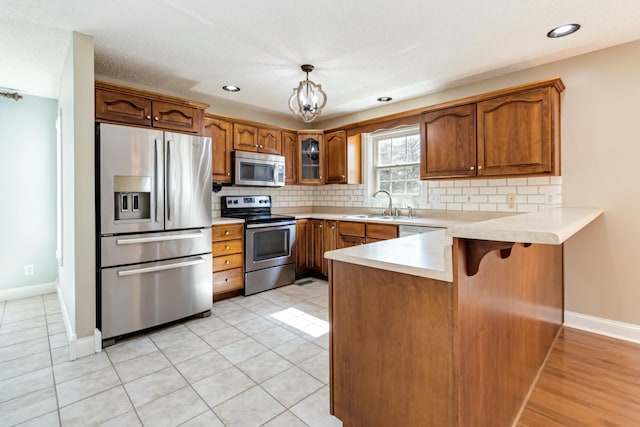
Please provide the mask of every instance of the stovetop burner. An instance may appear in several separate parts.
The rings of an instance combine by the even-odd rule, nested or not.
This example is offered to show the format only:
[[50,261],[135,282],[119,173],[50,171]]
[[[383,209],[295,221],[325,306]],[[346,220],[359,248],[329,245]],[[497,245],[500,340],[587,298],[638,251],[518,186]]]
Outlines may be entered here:
[[292,221],[296,218],[289,215],[271,214],[271,196],[262,196],[222,196],[222,207],[221,212],[223,217],[228,217],[233,218],[244,219],[246,224],[267,223],[285,221]]

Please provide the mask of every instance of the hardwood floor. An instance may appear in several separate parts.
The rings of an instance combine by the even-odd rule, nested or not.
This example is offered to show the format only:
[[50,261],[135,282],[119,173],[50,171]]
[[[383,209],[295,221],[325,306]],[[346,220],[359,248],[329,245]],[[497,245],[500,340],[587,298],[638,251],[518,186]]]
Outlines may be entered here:
[[590,426],[640,426],[640,345],[568,328],[564,328],[560,333],[541,375],[517,424],[518,427]]

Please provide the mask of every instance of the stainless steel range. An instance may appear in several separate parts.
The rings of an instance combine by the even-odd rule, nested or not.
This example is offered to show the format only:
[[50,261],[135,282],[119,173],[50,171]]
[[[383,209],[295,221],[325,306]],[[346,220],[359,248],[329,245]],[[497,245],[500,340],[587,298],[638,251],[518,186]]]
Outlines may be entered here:
[[295,218],[291,216],[271,214],[271,196],[222,196],[222,217],[239,218],[245,220],[245,295],[250,295],[292,283],[295,279]]

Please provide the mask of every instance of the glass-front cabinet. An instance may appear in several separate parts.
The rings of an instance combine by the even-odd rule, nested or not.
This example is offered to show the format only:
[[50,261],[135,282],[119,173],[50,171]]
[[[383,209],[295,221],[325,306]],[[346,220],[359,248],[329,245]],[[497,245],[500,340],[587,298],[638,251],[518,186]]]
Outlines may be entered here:
[[298,171],[298,179],[300,184],[323,184],[325,180],[324,173],[324,164],[323,160],[324,152],[323,136],[322,132],[307,132],[303,131],[298,133],[299,154]]

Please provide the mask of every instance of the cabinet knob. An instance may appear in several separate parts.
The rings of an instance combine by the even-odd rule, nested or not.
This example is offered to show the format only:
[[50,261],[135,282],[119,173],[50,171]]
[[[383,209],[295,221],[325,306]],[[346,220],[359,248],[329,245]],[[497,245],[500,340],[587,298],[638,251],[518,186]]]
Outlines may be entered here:
[[345,178],[345,175],[341,175],[342,178]]
[[474,166],[470,166],[470,170],[474,170],[476,168]]
[[334,227],[332,224],[331,229],[335,229],[335,225]]
[[227,259],[225,262],[226,265],[229,265],[230,263],[229,259],[228,261]]
[[227,176],[230,176],[230,173],[227,173]]
[[320,225],[319,228],[322,228],[322,225]]
[[228,246],[227,244],[225,247],[225,250],[229,250],[230,248],[229,244]]
[[155,122],[156,121],[159,121],[159,117],[154,117]]
[[227,278],[225,278],[225,282],[228,282],[230,280]]
[[259,145],[259,148],[263,148],[263,145]]
[[228,231],[229,230],[225,231],[225,235],[227,236],[231,233]]
[[478,166],[478,170],[481,170],[482,168],[482,166]]
[[148,115],[147,114],[146,119],[151,119],[151,117],[152,116]]

